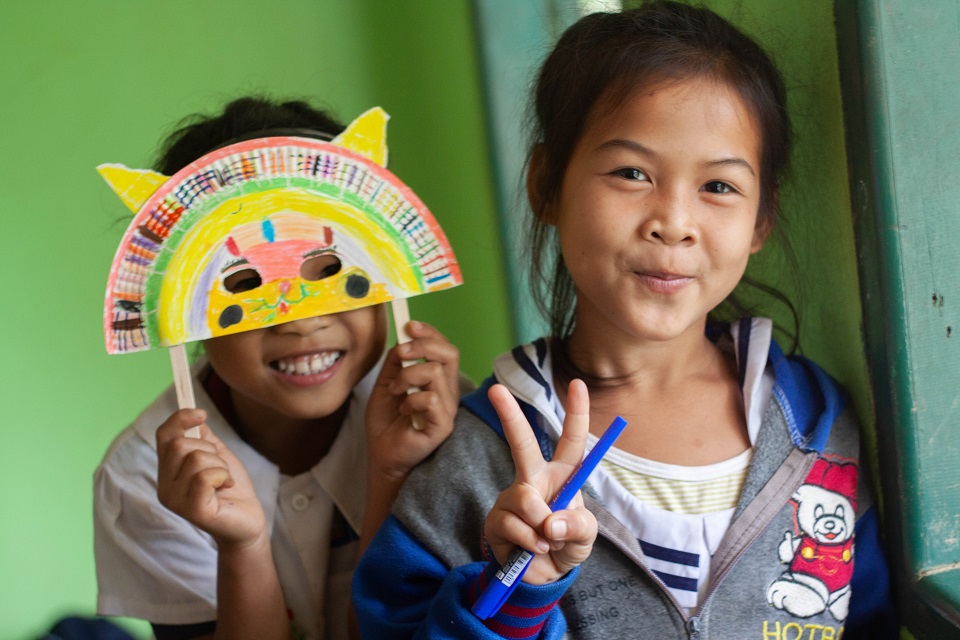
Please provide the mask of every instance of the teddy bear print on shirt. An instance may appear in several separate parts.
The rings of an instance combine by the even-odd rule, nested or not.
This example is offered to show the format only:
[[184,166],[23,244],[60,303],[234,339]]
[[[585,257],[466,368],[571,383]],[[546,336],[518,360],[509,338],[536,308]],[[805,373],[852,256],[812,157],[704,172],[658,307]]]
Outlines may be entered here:
[[768,588],[767,599],[770,604],[793,615],[804,618],[814,616],[828,610],[838,622],[844,620],[848,612],[853,571],[854,537],[857,479],[858,471],[856,463],[848,460],[836,461],[820,458],[815,463],[805,481],[792,496],[795,505],[795,531],[787,531],[778,548],[780,561],[790,567]]

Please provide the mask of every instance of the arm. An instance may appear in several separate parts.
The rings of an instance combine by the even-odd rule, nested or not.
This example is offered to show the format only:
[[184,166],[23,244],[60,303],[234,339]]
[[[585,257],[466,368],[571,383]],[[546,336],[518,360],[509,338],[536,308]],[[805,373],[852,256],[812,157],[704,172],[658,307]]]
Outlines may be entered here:
[[505,614],[521,612],[532,613],[532,617],[520,616],[525,625],[542,626],[539,635],[525,636],[552,640],[562,638],[567,628],[562,615],[553,604],[566,590],[575,578],[576,571],[557,582],[545,586],[521,585],[511,600],[512,609],[505,609],[500,616],[483,623],[468,610],[475,597],[475,589],[486,566],[486,562],[475,562],[449,569],[421,545],[407,528],[392,516],[386,520],[361,560],[354,575],[353,597],[362,637],[371,639],[430,638],[496,639],[509,636],[500,634],[517,625]]
[[[482,443],[498,439],[489,428],[479,427],[487,436],[475,438],[480,432],[463,425],[446,448],[414,474],[399,505],[406,518],[417,523],[419,533],[415,533],[394,516],[388,518],[361,560],[354,577],[354,599],[364,638],[462,637],[467,638],[497,638],[502,637],[561,638],[566,630],[565,618],[555,605],[577,577],[576,567],[542,584],[521,584],[497,616],[482,622],[469,611],[489,577],[486,561],[463,562],[466,558],[480,559],[479,549],[468,543],[471,537],[479,538],[480,523],[489,506],[474,514],[476,506],[493,503],[495,495],[506,485],[498,480],[511,472],[509,463],[501,462],[506,451],[500,443],[492,450]],[[583,441],[576,455],[570,443],[560,446],[552,470],[564,480],[582,455]],[[528,425],[501,411],[501,418],[507,417],[506,433],[512,428],[530,430]],[[573,537],[562,544],[572,552],[579,544],[576,524],[569,529]],[[568,441],[576,440],[576,427],[565,430]],[[591,543],[596,533],[596,521],[586,534]],[[574,414],[586,415],[571,405],[570,420],[577,420]],[[505,555],[516,541],[502,542]],[[449,521],[437,514],[459,514]],[[556,559],[565,557],[559,548],[555,550]],[[569,516],[577,507],[557,514]],[[501,386],[499,392],[509,395]]]
[[[367,493],[362,529],[360,533],[360,554],[364,551],[386,517],[404,481],[412,469],[429,455],[450,435],[459,402],[459,352],[438,330],[423,322],[408,322],[407,331],[412,339],[408,343],[399,344],[389,351],[369,400],[367,411],[368,456]],[[423,430],[413,428],[412,418],[417,413],[422,420]],[[408,395],[408,390],[415,387],[420,390]],[[404,367],[403,361],[417,361]]]
[[[213,537],[218,547],[217,570],[217,613],[215,634],[207,637],[239,639],[246,638],[286,640],[289,636],[289,625],[282,593],[271,553],[269,533],[263,511],[246,470],[239,461],[204,423],[205,411],[193,409],[175,412],[157,431],[158,473],[158,496],[161,504]],[[189,438],[184,435],[186,430],[195,426],[201,427],[201,438]]]
[[851,582],[851,601],[844,637],[854,640],[863,638],[893,640],[899,637],[899,622],[891,588],[891,580],[886,557],[880,542],[879,521],[876,506],[870,506],[858,520],[855,528],[854,573]]

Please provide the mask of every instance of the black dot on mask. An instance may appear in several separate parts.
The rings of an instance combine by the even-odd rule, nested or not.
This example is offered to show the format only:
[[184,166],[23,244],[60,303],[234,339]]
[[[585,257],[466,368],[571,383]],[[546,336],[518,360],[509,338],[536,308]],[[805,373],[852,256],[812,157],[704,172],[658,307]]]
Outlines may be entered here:
[[218,322],[221,328],[227,328],[240,322],[243,317],[243,309],[238,305],[230,305],[221,312]]
[[353,274],[348,277],[345,286],[345,290],[348,296],[357,299],[365,297],[368,293],[370,288],[370,283],[368,279],[362,275]]

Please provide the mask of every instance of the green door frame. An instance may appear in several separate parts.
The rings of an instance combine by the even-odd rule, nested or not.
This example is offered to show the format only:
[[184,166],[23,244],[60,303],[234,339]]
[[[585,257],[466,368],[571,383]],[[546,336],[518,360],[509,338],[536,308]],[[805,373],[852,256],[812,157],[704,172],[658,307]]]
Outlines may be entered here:
[[960,1],[947,0],[835,0],[854,218],[857,237],[867,353],[871,371],[887,532],[904,625],[919,638],[960,638],[960,343],[960,83]]

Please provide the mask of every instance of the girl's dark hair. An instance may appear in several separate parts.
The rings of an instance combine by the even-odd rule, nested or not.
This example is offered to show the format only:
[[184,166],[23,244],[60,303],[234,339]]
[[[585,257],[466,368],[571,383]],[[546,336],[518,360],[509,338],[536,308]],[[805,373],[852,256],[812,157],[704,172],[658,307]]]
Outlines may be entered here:
[[275,129],[308,129],[334,137],[346,128],[328,113],[314,108],[304,101],[295,100],[281,102],[259,96],[247,96],[230,101],[219,115],[194,114],[183,119],[176,130],[165,139],[153,168],[161,173],[170,176],[200,157],[230,141],[253,133]]
[[[545,62],[536,83],[531,113],[532,149],[528,189],[534,215],[530,217],[530,235],[533,247],[530,268],[534,297],[539,310],[549,319],[551,335],[563,340],[573,328],[575,293],[572,281],[559,252],[555,227],[543,222],[543,213],[559,196],[566,166],[595,108],[615,109],[640,88],[701,77],[723,83],[735,90],[756,121],[761,139],[759,225],[773,230],[778,213],[777,193],[789,167],[792,132],[786,108],[786,92],[782,77],[770,58],[755,42],[712,11],[676,2],[658,0],[618,13],[597,13],[584,17],[564,32]],[[784,295],[773,294],[793,309]],[[737,301],[730,301],[732,309],[737,310]],[[768,294],[772,289],[760,286]]]
[[[344,130],[345,126],[328,113],[314,108],[304,101],[294,100],[281,102],[262,96],[247,96],[230,101],[219,115],[193,114],[181,120],[174,131],[163,142],[153,168],[164,175],[171,176],[195,160],[235,139],[242,139],[258,132],[264,132],[274,129],[301,129],[312,130],[327,138],[332,138]],[[202,353],[203,343],[198,341],[190,356],[194,358]]]

